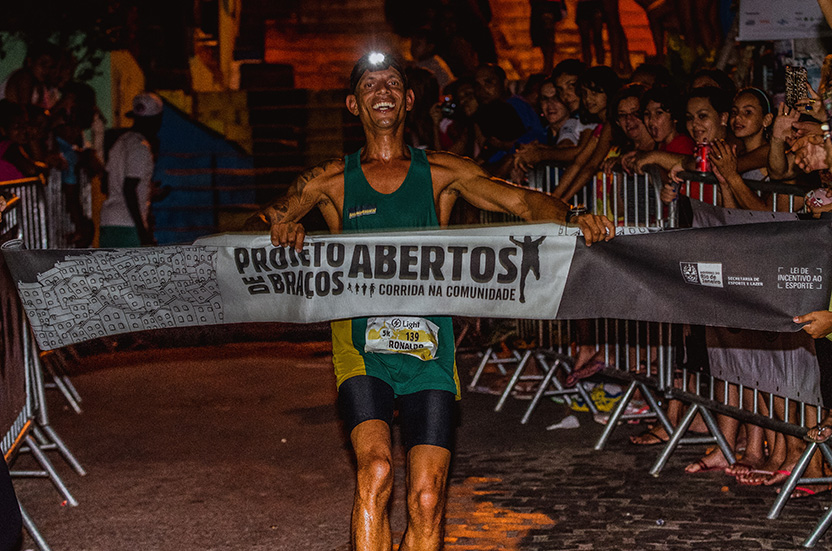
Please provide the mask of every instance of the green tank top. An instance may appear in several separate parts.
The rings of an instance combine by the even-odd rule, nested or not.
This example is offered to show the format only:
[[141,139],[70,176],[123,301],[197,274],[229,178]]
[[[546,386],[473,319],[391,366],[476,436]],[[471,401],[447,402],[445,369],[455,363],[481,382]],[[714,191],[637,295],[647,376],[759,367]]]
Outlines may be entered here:
[[439,226],[438,218],[436,213],[430,169],[425,151],[408,146],[411,156],[410,167],[404,180],[397,190],[389,194],[380,193],[370,186],[361,168],[360,160],[361,150],[345,157],[345,188],[343,218],[343,228],[345,232],[384,230],[396,230],[406,228],[434,228]]
[[[444,316],[424,316],[439,327],[439,340],[435,358],[427,361],[405,354],[378,354],[365,352],[367,325],[367,317],[333,322],[333,351],[338,385],[353,375],[365,374],[380,378],[392,386],[396,395],[408,394],[427,389],[447,390],[459,396],[459,383],[455,367],[455,348],[451,317]],[[359,232],[440,227],[436,212],[430,168],[425,151],[408,146],[412,158],[406,177],[398,189],[389,194],[380,193],[371,187],[362,170],[360,160],[361,151],[345,156],[343,223],[343,232]]]

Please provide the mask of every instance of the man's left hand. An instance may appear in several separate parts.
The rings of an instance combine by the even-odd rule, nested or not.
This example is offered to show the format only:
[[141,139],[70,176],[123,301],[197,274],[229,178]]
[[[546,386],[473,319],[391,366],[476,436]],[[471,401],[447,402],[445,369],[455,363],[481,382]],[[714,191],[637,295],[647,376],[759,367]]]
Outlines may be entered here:
[[587,246],[591,246],[591,244],[602,240],[607,241],[611,240],[615,235],[615,225],[605,216],[590,214],[584,214],[576,217],[575,221],[581,230],[585,239]]

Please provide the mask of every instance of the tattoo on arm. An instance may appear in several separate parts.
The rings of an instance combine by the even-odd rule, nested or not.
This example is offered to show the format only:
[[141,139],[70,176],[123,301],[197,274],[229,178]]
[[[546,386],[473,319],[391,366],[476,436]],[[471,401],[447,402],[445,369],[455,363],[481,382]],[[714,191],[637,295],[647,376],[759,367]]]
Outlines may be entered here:
[[286,195],[282,197],[264,209],[265,216],[273,223],[278,223],[287,218],[299,218],[315,206],[315,201],[307,194],[303,193],[308,183],[325,174],[333,164],[340,161],[334,158],[302,172],[289,188]]
[[306,170],[300,174],[290,188],[290,192],[293,191],[299,195],[310,181],[322,175],[335,163],[340,161],[337,159],[331,159]]

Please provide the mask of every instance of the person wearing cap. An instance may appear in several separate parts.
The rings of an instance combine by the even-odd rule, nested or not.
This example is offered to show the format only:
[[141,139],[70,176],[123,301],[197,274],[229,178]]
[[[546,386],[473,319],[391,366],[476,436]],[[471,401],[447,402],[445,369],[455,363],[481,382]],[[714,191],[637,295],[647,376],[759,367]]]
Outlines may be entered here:
[[[494,178],[469,159],[444,152],[428,152],[407,146],[404,140],[405,118],[415,99],[399,60],[386,54],[372,53],[363,56],[353,68],[346,105],[350,113],[360,118],[367,142],[362,149],[342,159],[331,160],[302,172],[285,196],[253,216],[269,224],[273,245],[302,249],[306,232],[299,219],[318,206],[332,233],[447,226],[454,203],[460,198],[481,209],[509,213],[527,220],[566,221],[569,209],[562,200]],[[332,321],[333,357],[341,413],[357,459],[356,488],[352,517],[352,546],[355,551],[391,549],[391,535],[387,509],[393,482],[391,431],[394,409],[398,407],[403,443],[407,454],[408,522],[399,550],[435,550],[441,547],[446,484],[454,433],[454,405],[460,394],[451,321],[449,316],[430,316],[425,318],[407,317],[437,345],[421,358],[398,350],[382,350],[384,339],[372,339],[371,332],[380,330],[379,317]],[[584,214],[575,218],[588,244],[612,238],[615,228],[607,218]]]
[[135,96],[132,103],[132,110],[126,115],[133,118],[132,128],[120,136],[109,150],[107,164],[107,197],[101,208],[99,247],[104,248],[136,247],[155,244],[149,222],[149,210],[152,178],[154,170],[154,157],[151,145],[161,127],[163,104],[161,98],[156,94],[145,92]]

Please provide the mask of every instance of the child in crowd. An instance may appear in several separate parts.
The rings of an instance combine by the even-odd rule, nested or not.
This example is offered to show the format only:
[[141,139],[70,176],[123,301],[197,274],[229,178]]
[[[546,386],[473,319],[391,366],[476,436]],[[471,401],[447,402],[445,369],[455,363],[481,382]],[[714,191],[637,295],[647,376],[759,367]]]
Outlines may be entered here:
[[586,70],[586,66],[581,62],[575,59],[567,59],[557,64],[550,77],[558,99],[568,108],[570,116],[563,124],[559,130],[556,142],[547,144],[533,143],[519,146],[514,157],[515,169],[526,170],[541,162],[573,162],[578,154],[589,142],[592,132],[597,125],[597,121],[590,119],[582,112],[580,98],[577,91],[577,83],[579,78]]
[[[693,155],[695,145],[692,139],[685,132],[683,123],[685,115],[683,104],[677,93],[672,87],[665,85],[659,85],[652,88],[646,92],[642,99],[641,106],[645,126],[656,145],[655,151],[687,156]],[[633,151],[623,156],[621,163],[623,168],[630,173],[634,172],[637,161],[642,161],[642,165],[657,162],[650,152]]]
[[581,148],[573,163],[569,166],[554,191],[554,195],[568,200],[583,188],[600,166],[612,147],[612,128],[609,124],[609,104],[620,88],[620,79],[610,67],[600,66],[588,69],[578,80],[583,122],[597,122],[598,126],[593,130],[589,142]]
[[[695,142],[712,144],[718,140],[724,140],[729,136],[727,127],[730,114],[731,100],[722,89],[710,86],[705,87],[693,89],[688,96],[686,111],[686,128],[688,133]],[[649,164],[656,164],[669,171],[672,176],[683,170],[691,171],[696,169],[694,156],[666,151],[655,151],[640,156],[630,165],[638,172],[642,172],[644,167]],[[715,187],[711,184],[692,182],[689,191],[690,196],[712,204],[717,204],[717,195]],[[675,199],[677,192],[675,187],[668,184],[662,189],[662,202],[669,203]]]

